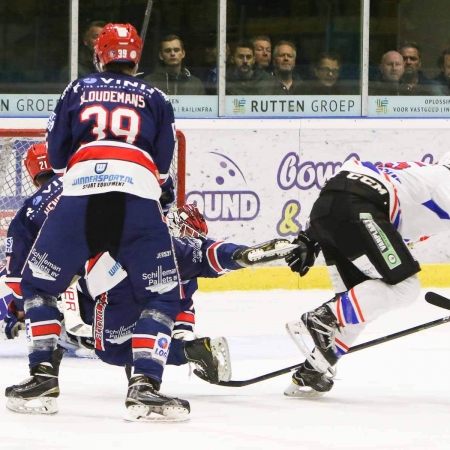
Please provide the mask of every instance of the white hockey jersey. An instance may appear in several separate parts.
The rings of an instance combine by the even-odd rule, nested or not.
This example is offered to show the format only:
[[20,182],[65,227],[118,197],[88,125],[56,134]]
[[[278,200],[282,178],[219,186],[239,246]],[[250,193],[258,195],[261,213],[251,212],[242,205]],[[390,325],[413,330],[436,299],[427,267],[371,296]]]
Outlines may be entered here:
[[425,239],[431,235],[450,231],[450,165],[427,164],[420,162],[404,162],[382,163],[376,166],[371,163],[359,161],[355,159],[344,163],[340,170],[366,175],[379,181],[389,191],[390,205],[390,219],[406,242],[413,242]]

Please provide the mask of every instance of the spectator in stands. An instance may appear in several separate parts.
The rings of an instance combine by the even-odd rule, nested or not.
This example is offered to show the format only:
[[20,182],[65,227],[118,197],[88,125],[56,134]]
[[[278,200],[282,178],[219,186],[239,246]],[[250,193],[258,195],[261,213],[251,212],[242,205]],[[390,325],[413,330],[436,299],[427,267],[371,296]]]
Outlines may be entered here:
[[433,79],[433,83],[437,84],[442,90],[445,95],[450,95],[450,48],[446,48],[441,54],[438,59],[438,64],[440,71],[439,75]]
[[347,95],[355,93],[350,87],[345,85],[340,79],[341,65],[341,59],[338,54],[330,52],[325,52],[320,54],[314,63],[313,70],[315,78],[311,83],[310,81],[306,93],[310,95]]
[[405,66],[405,71],[400,81],[399,90],[399,95],[421,96],[432,95],[444,95],[440,86],[431,83],[424,75],[420,69],[422,65],[421,60],[420,49],[417,43],[412,41],[407,41],[400,47],[399,52],[403,58]]
[[203,85],[199,78],[192,75],[188,69],[184,66],[183,61],[185,57],[185,53],[183,41],[177,35],[167,35],[161,42],[159,56],[160,62],[153,73],[145,77],[144,79],[168,95],[205,95],[205,90]]
[[260,68],[255,68],[255,58],[253,44],[250,42],[241,41],[236,44],[234,52],[232,54],[232,66],[227,70],[226,85],[226,93],[229,95],[259,95],[270,94],[274,88],[275,80],[273,76]]
[[405,70],[405,67],[402,55],[396,51],[389,51],[382,55],[380,66],[379,64],[380,74],[379,79],[369,83],[369,95],[383,95],[388,96],[399,95],[399,82],[403,75]]
[[299,76],[294,71],[297,53],[295,44],[291,41],[283,40],[278,42],[274,49],[273,55],[274,75],[276,82],[272,95],[300,95],[305,93],[305,90]]
[[250,39],[253,45],[255,56],[255,66],[266,71],[270,73],[272,72],[272,63],[271,65],[272,57],[272,49],[270,37],[265,35],[258,35]]
[[[214,33],[210,33],[205,41],[204,54],[204,62],[202,67],[198,68],[194,74],[201,80],[205,88],[206,95],[217,95],[218,70],[217,63],[218,52],[217,41],[217,35]],[[226,44],[226,61],[229,60],[230,49],[228,44]]]
[[[95,42],[103,28],[108,24],[104,21],[93,21],[88,24],[83,33],[83,44],[79,47],[78,54],[78,77],[82,77],[89,74],[97,72],[96,68],[94,65],[93,59]],[[67,65],[62,71],[62,75],[65,79],[69,78],[70,69]]]

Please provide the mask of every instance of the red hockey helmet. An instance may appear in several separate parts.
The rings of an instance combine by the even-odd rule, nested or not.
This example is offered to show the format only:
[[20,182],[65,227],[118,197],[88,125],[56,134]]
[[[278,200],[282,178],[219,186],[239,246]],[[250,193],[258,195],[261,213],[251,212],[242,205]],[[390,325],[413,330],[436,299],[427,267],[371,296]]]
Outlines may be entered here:
[[174,237],[200,237],[198,236],[206,237],[208,232],[208,226],[203,216],[194,204],[187,204],[183,206],[169,211],[166,217],[168,226],[171,232]]
[[45,142],[32,145],[27,151],[27,154],[25,158],[24,163],[26,169],[35,186],[40,187],[36,180],[38,176],[44,173],[51,172],[53,171],[50,165],[49,159],[47,151],[47,147]]
[[132,62],[138,64],[142,50],[142,41],[134,27],[130,24],[115,24],[109,23],[103,28],[95,42],[94,53],[94,63],[100,72],[103,70],[103,66],[111,62]]

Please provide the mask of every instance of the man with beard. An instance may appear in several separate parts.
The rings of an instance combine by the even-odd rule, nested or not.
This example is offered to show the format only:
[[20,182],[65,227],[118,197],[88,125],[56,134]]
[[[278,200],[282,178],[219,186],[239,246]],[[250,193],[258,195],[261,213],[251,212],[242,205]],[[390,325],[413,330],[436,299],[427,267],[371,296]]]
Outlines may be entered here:
[[234,51],[232,54],[232,65],[227,73],[226,95],[259,95],[270,94],[273,89],[275,81],[273,76],[259,68],[255,68],[255,55],[253,46],[251,42],[246,42],[242,41],[237,43]]
[[406,41],[402,46],[399,51],[403,58],[405,69],[404,73],[400,81],[399,91],[399,95],[421,96],[436,95],[444,95],[444,93],[438,85],[431,84],[420,69],[422,65],[420,51],[418,44],[412,41]]

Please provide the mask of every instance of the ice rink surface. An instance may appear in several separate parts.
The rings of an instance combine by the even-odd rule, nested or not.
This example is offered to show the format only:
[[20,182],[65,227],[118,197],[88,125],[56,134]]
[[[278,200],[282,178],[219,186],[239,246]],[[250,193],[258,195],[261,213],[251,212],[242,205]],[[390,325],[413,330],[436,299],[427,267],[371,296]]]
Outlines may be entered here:
[[[108,366],[96,360],[65,357],[61,365],[60,382],[59,413],[54,416],[33,416],[12,413],[0,406],[0,448],[10,450],[29,448],[50,450],[119,449],[233,450],[238,449],[450,449],[450,323],[440,326],[348,355],[340,362],[334,388],[326,396],[316,400],[294,399],[283,396],[283,391],[290,382],[289,374],[246,387],[232,388],[209,385],[193,375],[190,379],[188,366],[166,368],[161,392],[189,400],[192,409],[190,421],[185,423],[129,423],[122,420],[125,412],[124,400],[127,388],[125,373],[121,368]],[[207,336],[223,335],[228,337],[233,365],[233,380],[250,378],[300,362],[304,359],[284,330],[284,324],[332,297],[331,291],[274,291],[202,293],[196,295],[197,333]],[[450,315],[448,311],[429,305],[423,299],[424,289],[421,298],[412,306],[386,315],[369,325],[357,343],[363,342]],[[13,341],[0,341],[0,389],[27,378],[27,362],[24,336]],[[450,297],[450,289],[434,289],[440,293]]]

